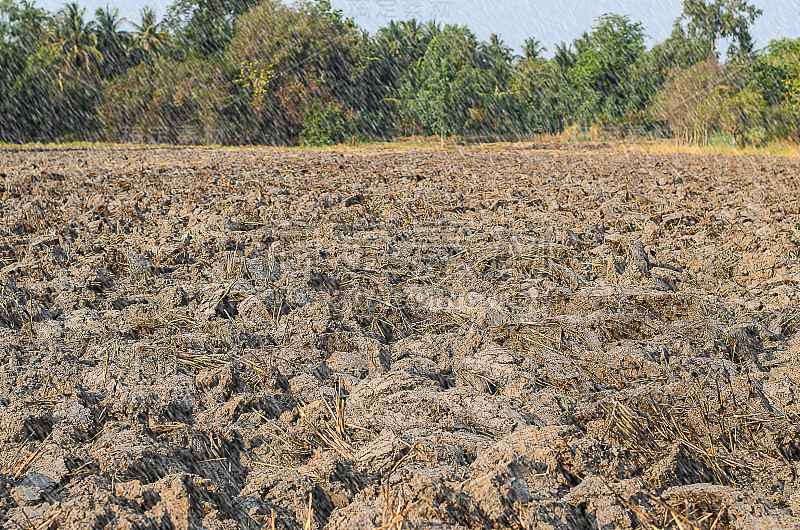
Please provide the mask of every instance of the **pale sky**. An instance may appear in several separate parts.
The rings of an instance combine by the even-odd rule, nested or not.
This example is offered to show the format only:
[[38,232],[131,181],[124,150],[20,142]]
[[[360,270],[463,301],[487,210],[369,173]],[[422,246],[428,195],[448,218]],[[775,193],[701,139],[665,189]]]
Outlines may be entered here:
[[[615,13],[630,16],[632,20],[642,22],[650,38],[649,45],[665,39],[671,30],[673,22],[681,11],[682,0],[561,0],[557,1],[511,0],[331,0],[333,8],[342,10],[345,16],[354,18],[357,23],[372,34],[391,19],[404,20],[415,18],[422,20],[435,19],[443,23],[455,23],[469,26],[481,40],[486,40],[492,32],[498,33],[505,42],[519,52],[525,39],[532,36],[538,38],[551,52],[557,42],[570,42],[591,28],[595,19],[605,13]],[[777,36],[793,38],[800,38],[800,0],[756,0],[751,3],[764,11],[752,29],[758,49]],[[134,20],[138,19],[138,9],[146,5],[153,5],[160,19],[172,0],[129,0],[122,2],[103,0],[82,0],[81,5],[87,7],[87,14],[93,14],[95,9],[108,5],[119,8],[121,15]],[[53,11],[58,10],[65,2],[57,0],[38,0],[37,5]]]

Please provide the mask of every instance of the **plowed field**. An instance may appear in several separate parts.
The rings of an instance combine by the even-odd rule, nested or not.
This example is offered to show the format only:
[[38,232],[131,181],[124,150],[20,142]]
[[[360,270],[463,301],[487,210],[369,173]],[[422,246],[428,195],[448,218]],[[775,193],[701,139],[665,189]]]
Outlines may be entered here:
[[78,148],[0,148],[0,524],[5,528],[363,529],[438,528],[797,528],[800,524],[800,305],[800,161],[794,158],[660,154],[606,148],[515,145],[489,148],[400,150],[380,149],[315,151],[256,149]]

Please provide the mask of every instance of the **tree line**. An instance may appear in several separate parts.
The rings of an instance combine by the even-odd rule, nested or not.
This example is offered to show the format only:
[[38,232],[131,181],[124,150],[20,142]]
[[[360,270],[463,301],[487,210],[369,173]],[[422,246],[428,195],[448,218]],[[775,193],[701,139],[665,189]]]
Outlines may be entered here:
[[644,25],[617,14],[604,14],[578,39],[556,45],[549,59],[539,40],[528,38],[519,56],[495,34],[483,43],[465,26],[413,21],[391,22],[371,36],[324,0],[306,0],[289,6],[278,0],[175,0],[161,21],[150,8],[141,9],[138,21],[125,21],[114,8],[97,9],[92,19],[76,1],[51,14],[28,0],[0,0],[0,142],[87,141],[238,144],[319,145],[413,135],[511,137],[595,127],[620,134],[665,134],[687,143],[707,143],[712,135],[723,135],[740,144],[757,144],[778,139],[800,140],[800,39],[777,39],[757,51],[749,29],[761,12],[744,0],[686,0],[668,38],[647,50]]

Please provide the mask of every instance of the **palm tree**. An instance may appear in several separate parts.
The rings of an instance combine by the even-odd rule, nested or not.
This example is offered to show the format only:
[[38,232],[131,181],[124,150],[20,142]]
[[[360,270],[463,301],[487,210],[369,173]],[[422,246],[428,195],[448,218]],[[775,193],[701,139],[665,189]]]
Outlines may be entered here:
[[48,27],[51,22],[50,14],[45,10],[36,6],[34,1],[23,0],[18,3],[8,0],[4,0],[0,6],[0,12],[4,13],[7,23],[7,37],[13,44],[18,45],[27,50],[38,48],[45,40],[49,38]]
[[54,40],[52,45],[65,59],[65,71],[67,76],[71,75],[73,68],[84,68],[89,69],[92,63],[98,64],[103,62],[103,56],[97,48],[98,41],[97,36],[93,33],[91,25],[87,25],[84,20],[85,8],[81,8],[77,1],[66,4],[59,12],[57,23],[53,32]]
[[430,20],[423,24],[421,31],[424,37],[428,42],[437,36],[441,31],[441,25],[434,20]]
[[547,49],[541,45],[541,41],[535,38],[529,38],[524,41],[523,51],[525,58],[530,60],[539,58]]
[[494,85],[494,90],[505,90],[508,81],[511,73],[512,51],[497,34],[491,33],[489,43],[480,43],[478,53],[482,66],[490,72],[492,81]]
[[575,64],[577,60],[576,54],[571,50],[570,46],[563,42],[556,45],[555,53],[552,62],[554,64],[556,75],[559,80],[564,80],[567,78],[568,72]]
[[119,30],[120,25],[127,20],[121,17],[117,8],[111,10],[108,6],[104,9],[96,9],[95,18],[93,25],[94,31],[98,39],[98,49],[104,57],[102,72],[105,78],[124,73],[128,45],[131,39],[128,32]]
[[419,23],[415,18],[408,21],[401,22],[401,26],[404,32],[406,41],[406,45],[410,51],[410,55],[416,60],[424,54],[428,45],[434,36],[432,33],[428,36],[423,25]]
[[116,7],[112,10],[108,5],[105,9],[100,8],[95,11],[95,15],[94,26],[99,39],[105,38],[110,41],[119,40],[126,32],[119,30],[120,25],[127,20],[119,16],[119,11]]
[[378,30],[372,42],[376,62],[375,67],[381,85],[392,89],[396,88],[399,80],[406,71],[423,56],[429,42],[433,37],[428,35],[424,27],[417,20],[413,20],[400,22],[390,21],[388,25]]
[[138,47],[144,50],[151,55],[157,55],[167,42],[169,38],[168,32],[164,31],[160,28],[160,23],[156,22],[156,14],[152,7],[147,6],[139,10],[140,20],[139,24],[134,23],[135,33],[134,39]]
[[581,37],[573,41],[574,52],[576,56],[582,55],[583,54],[594,47],[596,45],[592,37],[588,32],[584,31]]

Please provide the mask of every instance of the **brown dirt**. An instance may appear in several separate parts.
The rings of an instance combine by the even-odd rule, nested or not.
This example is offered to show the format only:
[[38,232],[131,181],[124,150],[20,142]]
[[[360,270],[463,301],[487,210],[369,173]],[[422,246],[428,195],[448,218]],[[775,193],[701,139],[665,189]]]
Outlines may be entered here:
[[336,151],[97,148],[2,148],[0,160],[0,524],[5,528],[597,528],[787,528],[800,526],[800,418],[795,396],[800,388],[798,159],[710,156],[511,146],[484,150]]

